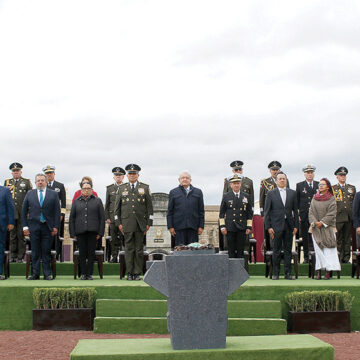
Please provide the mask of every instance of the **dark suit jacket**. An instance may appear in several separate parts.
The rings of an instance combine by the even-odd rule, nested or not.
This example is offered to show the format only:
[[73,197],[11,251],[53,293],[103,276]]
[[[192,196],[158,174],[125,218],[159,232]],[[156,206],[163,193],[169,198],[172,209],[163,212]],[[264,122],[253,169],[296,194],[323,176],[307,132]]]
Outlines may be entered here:
[[360,227],[360,192],[357,192],[354,199],[353,204],[353,226],[356,230],[357,227]]
[[169,199],[167,215],[167,223],[168,229],[173,228],[176,230],[188,229],[190,228],[196,230],[199,228],[204,228],[204,215],[205,217],[204,208],[203,195],[201,190],[190,185],[190,190],[187,196],[185,190],[180,184],[178,187],[171,190],[169,194]]
[[59,229],[60,221],[60,209],[59,198],[57,192],[47,188],[43,205],[41,209],[37,193],[37,189],[33,189],[27,193],[23,203],[22,210],[22,227],[29,227],[30,232],[37,230],[40,226],[40,216],[42,211],[48,227],[51,232],[55,228]]
[[14,217],[15,213],[15,209],[13,201],[10,190],[6,187],[0,186],[0,229],[2,232],[6,232],[8,224],[14,225],[15,221]]
[[299,209],[299,213],[300,217],[303,222],[308,220],[308,215],[311,201],[313,197],[316,193],[318,189],[318,186],[319,182],[317,181],[313,181],[313,189],[312,187],[311,189],[306,180],[305,181],[297,183],[296,187],[297,199]]
[[298,210],[296,192],[293,190],[286,188],[286,202],[284,207],[280,193],[278,188],[270,191],[266,196],[264,213],[265,213],[265,229],[273,228],[275,232],[279,232],[285,229],[285,222],[287,222],[291,229],[298,228],[299,226]]
[[61,208],[61,214],[64,215],[65,215],[66,211],[66,193],[65,189],[64,184],[61,183],[55,180],[54,179],[52,186],[49,186],[49,183],[47,188],[53,190],[57,192],[59,197]]

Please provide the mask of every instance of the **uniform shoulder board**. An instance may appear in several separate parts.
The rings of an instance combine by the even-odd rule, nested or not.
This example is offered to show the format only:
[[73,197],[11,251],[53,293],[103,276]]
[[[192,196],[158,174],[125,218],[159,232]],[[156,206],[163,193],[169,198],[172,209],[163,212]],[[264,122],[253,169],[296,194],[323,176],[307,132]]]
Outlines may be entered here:
[[146,186],[144,187],[149,187],[149,185],[141,182],[139,182],[139,185]]
[[107,188],[109,188],[114,184],[109,184],[111,185],[107,185]]

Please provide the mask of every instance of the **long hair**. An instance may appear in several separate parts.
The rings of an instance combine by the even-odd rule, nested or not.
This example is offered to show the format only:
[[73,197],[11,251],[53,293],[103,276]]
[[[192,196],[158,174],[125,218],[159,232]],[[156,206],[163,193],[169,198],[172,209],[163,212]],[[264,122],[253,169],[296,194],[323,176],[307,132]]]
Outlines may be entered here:
[[327,185],[328,189],[328,192],[332,193],[332,187],[330,181],[326,178],[321,178],[320,181],[325,181]]

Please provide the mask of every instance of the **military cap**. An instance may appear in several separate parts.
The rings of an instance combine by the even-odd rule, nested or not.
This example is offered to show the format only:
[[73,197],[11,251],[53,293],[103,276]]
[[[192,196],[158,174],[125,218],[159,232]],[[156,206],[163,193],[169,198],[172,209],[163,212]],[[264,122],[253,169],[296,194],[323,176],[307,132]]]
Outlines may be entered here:
[[346,167],[342,166],[340,167],[336,170],[334,174],[337,175],[347,175],[348,173],[348,169]]
[[268,166],[269,169],[273,170],[277,170],[281,168],[282,166],[280,162],[276,161],[271,161]]
[[125,168],[125,169],[129,174],[133,173],[137,173],[141,170],[140,166],[139,166],[135,164],[128,164]]
[[303,168],[302,167],[302,171],[305,173],[306,172],[314,172],[316,169],[317,168],[313,165],[308,165]]
[[119,167],[115,167],[112,169],[112,173],[115,175],[125,175],[125,170],[123,168]]
[[12,163],[9,167],[10,170],[13,171],[22,169],[24,167],[19,163],[16,162]]
[[230,183],[237,182],[242,182],[242,180],[243,176],[238,174],[234,174],[230,179],[229,181]]
[[43,168],[42,169],[42,170],[45,174],[55,172],[55,166],[49,165],[48,165]]
[[242,167],[244,163],[241,161],[240,160],[236,160],[236,161],[231,162],[230,167],[234,169],[234,170],[238,169],[242,169]]

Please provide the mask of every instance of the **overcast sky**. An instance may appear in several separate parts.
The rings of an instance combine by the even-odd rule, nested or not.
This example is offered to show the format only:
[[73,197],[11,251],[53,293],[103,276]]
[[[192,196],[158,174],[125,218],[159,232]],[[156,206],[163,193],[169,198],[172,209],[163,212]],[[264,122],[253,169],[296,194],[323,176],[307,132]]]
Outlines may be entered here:
[[244,162],[244,174],[254,180],[255,195],[258,199],[260,179],[268,176],[267,164],[273,160],[280,160],[292,186],[303,179],[302,167],[310,163],[317,166],[316,177],[328,176],[331,182],[335,181],[334,170],[343,165],[349,169],[348,182],[360,187],[359,149],[360,87],[360,3],[356,1],[189,1],[154,0],[76,1],[0,0],[0,107],[1,137],[0,182],[10,176],[9,164],[16,160],[24,165],[23,176],[31,178],[47,164],[56,165],[56,179],[64,183],[72,197],[82,175],[93,176],[95,189],[104,200],[105,186],[112,182],[112,167],[135,163],[142,167],[140,180],[149,184],[152,192],[167,192],[177,185],[178,173],[185,169],[192,173],[193,185],[203,189],[206,204],[220,204],[224,177],[231,175],[230,162],[237,159]]

